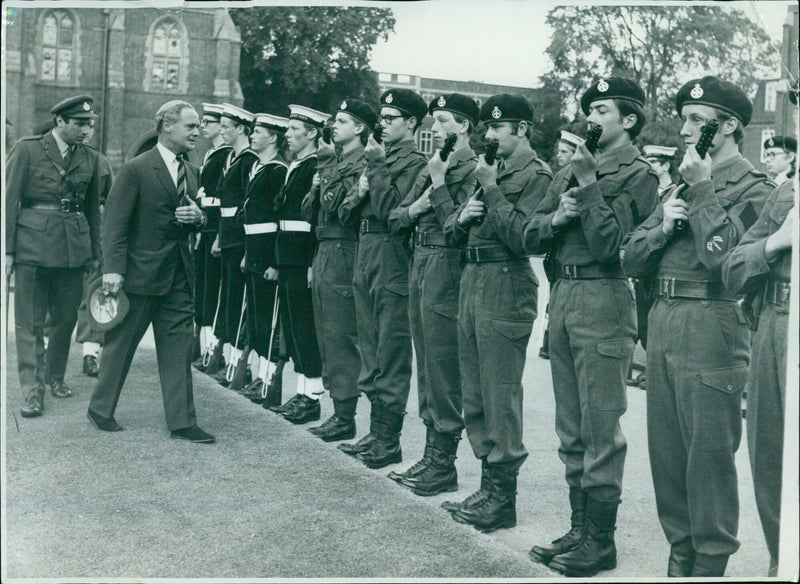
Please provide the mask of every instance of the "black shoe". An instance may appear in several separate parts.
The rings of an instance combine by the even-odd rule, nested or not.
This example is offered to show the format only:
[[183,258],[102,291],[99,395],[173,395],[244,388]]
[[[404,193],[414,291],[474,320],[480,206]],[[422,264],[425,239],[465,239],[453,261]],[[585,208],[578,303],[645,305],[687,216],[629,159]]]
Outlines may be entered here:
[[296,407],[302,396],[302,394],[297,393],[283,404],[275,407],[270,407],[269,410],[281,415],[288,412],[292,410]]
[[171,438],[178,438],[188,440],[194,443],[215,443],[215,437],[199,428],[197,425],[172,431],[171,432]]
[[516,526],[516,490],[518,469],[504,465],[490,465],[490,483],[487,497],[477,504],[469,508],[463,508],[452,512],[453,519],[458,522],[472,525],[481,532],[491,532],[501,528],[508,528]]
[[265,399],[262,395],[262,390],[264,383],[262,379],[257,378],[249,384],[241,392],[242,396],[246,397],[251,401],[258,404],[263,403]]
[[344,419],[334,414],[321,425],[308,430],[313,434],[317,436],[326,442],[338,441],[343,440],[348,440],[354,438],[356,433],[356,427],[354,419]]
[[208,376],[213,380],[224,387],[227,387],[230,383],[227,378],[227,366],[224,366],[215,373]]
[[387,477],[397,482],[401,483],[415,479],[424,473],[431,463],[434,443],[437,433],[431,426],[426,426],[426,443],[422,458],[403,472],[392,471],[388,473]]
[[51,392],[54,397],[61,398],[68,398],[72,396],[72,392],[70,388],[65,384],[63,380],[55,380],[50,383]]
[[297,425],[319,420],[321,416],[321,408],[319,400],[315,400],[302,394],[295,408],[282,414],[285,420]]
[[90,377],[97,377],[99,373],[99,367],[98,362],[96,356],[92,355],[85,355],[83,358],[83,374],[84,374]]
[[200,358],[197,359],[192,362],[192,366],[199,371],[203,372],[205,371],[205,367],[203,364],[204,357],[201,354]]
[[43,411],[43,398],[37,394],[26,398],[25,403],[20,412],[22,417],[28,418],[41,416]]
[[354,443],[344,443],[337,446],[338,449],[348,455],[355,456],[368,450],[376,439],[376,435],[369,433]]
[[107,418],[100,415],[94,412],[90,409],[87,409],[87,416],[97,429],[108,432],[117,432],[123,430],[123,429],[116,421],[113,417]]

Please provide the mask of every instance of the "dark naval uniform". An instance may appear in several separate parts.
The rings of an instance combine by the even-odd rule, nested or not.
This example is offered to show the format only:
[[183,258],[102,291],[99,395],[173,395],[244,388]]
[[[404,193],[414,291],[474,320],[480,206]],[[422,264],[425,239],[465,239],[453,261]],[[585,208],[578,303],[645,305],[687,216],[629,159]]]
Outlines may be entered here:
[[[100,227],[99,198],[102,185],[99,176],[99,155],[91,148],[82,144],[73,145],[66,160],[62,157],[52,131],[42,136],[24,138],[17,143],[8,155],[5,191],[6,201],[6,253],[14,256],[15,282],[15,327],[20,383],[26,407],[22,413],[40,415],[47,382],[58,397],[68,397],[72,394],[66,386],[61,390],[73,331],[82,294],[82,282],[85,264],[100,258]],[[46,351],[44,345],[44,323],[49,311],[52,326]],[[32,401],[38,402],[38,412],[27,413]]]
[[748,449],[758,510],[772,562],[771,569],[776,571],[778,563],[784,431],[784,414],[790,290],[790,278],[792,250],[782,250],[772,262],[765,258],[765,245],[767,238],[779,229],[790,212],[794,212],[794,180],[790,179],[774,190],[767,200],[758,220],[745,234],[726,259],[722,267],[722,280],[732,293],[746,293],[760,309],[757,329],[754,335],[748,381],[747,406],[747,431]]

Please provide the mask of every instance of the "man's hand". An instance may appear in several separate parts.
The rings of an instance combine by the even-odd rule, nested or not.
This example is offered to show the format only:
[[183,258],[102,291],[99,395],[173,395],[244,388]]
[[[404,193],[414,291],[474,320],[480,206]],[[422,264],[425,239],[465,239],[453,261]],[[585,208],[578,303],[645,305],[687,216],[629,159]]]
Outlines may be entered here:
[[409,215],[412,220],[415,220],[422,215],[430,211],[432,207],[430,200],[430,194],[434,186],[431,186],[413,203],[409,207]]
[[318,173],[315,172],[315,173],[312,178],[312,188],[315,188],[320,185],[321,180]]
[[370,134],[366,145],[364,150],[364,154],[366,158],[370,161],[377,160],[385,158],[385,149],[383,143],[379,143],[375,141],[373,136]]
[[311,288],[313,279],[312,270],[310,266],[307,271],[307,284],[309,288]]
[[221,255],[221,249],[219,243],[219,235],[217,235],[214,240],[211,247],[211,255],[214,257],[220,257]]
[[497,179],[497,161],[495,160],[494,164],[490,166],[486,163],[484,155],[480,155],[476,169],[476,177],[480,185],[485,189],[491,186],[495,186]]
[[358,186],[358,197],[361,199],[365,199],[369,192],[369,181],[366,174],[362,174],[359,179]]
[[188,205],[177,207],[175,213],[175,217],[178,222],[182,224],[195,225],[202,223],[203,219],[203,213],[194,201],[187,197],[183,200],[189,203]]
[[329,144],[320,139],[317,146],[317,155],[321,157],[335,157],[335,147],[332,142]]
[[793,233],[796,226],[796,213],[794,209],[791,209],[784,220],[780,228],[775,232],[769,236],[765,244],[765,255],[767,259],[771,261],[777,257],[778,253],[782,251],[791,249],[793,246]]
[[583,143],[576,148],[575,153],[571,159],[571,165],[573,174],[577,180],[580,187],[584,187],[592,183],[596,182],[596,160]]
[[445,176],[446,172],[449,167],[450,156],[446,161],[442,161],[437,149],[433,156],[429,160],[427,165],[431,180],[434,187],[444,186],[445,182]]
[[574,189],[571,189],[561,194],[558,208],[554,214],[551,225],[556,228],[565,226],[574,220],[580,217],[580,206],[577,200],[574,196]]
[[106,293],[117,294],[121,288],[124,280],[123,276],[121,274],[111,273],[103,274],[103,288]]
[[277,281],[278,279],[278,271],[274,268],[270,267],[265,271],[264,275],[264,279],[270,281]]
[[5,272],[8,277],[13,273],[14,269],[14,254],[6,254],[5,259],[6,257],[6,261]]
[[711,179],[711,169],[712,163],[711,158],[708,154],[704,159],[698,155],[694,145],[689,145],[686,150],[683,161],[679,168],[679,171],[685,183],[690,186]]
[[666,237],[672,237],[675,230],[675,223],[679,220],[688,221],[688,213],[689,205],[686,201],[674,196],[664,202],[662,207],[663,213],[662,231]]
[[486,214],[486,203],[476,198],[477,193],[468,200],[466,205],[459,215],[458,220],[457,219],[459,225],[463,226]]

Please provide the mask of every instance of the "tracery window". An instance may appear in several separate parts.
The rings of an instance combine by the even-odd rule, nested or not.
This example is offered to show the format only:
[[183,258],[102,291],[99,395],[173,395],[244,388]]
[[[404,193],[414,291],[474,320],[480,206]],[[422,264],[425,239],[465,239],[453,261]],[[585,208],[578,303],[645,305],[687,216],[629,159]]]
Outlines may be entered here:
[[41,50],[41,67],[40,74],[42,80],[62,84],[70,84],[74,82],[77,37],[76,24],[73,16],[69,11],[61,10],[51,10],[45,14],[42,21]]

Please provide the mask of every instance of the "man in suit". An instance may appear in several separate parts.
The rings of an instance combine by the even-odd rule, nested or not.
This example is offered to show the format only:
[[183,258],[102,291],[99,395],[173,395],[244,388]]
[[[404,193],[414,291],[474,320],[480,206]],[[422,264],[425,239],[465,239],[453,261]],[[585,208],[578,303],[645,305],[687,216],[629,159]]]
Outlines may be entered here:
[[203,443],[212,443],[216,439],[196,426],[190,363],[191,359],[193,305],[191,284],[195,275],[189,235],[203,227],[207,217],[194,202],[199,182],[198,170],[183,161],[183,155],[194,149],[200,126],[199,115],[189,103],[173,100],[162,105],[155,117],[159,141],[155,147],[123,165],[107,199],[103,227],[103,289],[113,294],[123,289],[131,302],[129,312],[120,324],[106,332],[104,354],[97,383],[88,408],[88,416],[99,430],[118,431],[122,429],[113,417],[136,347],[149,325],[153,325],[165,413],[172,437]]
[[[100,184],[98,154],[83,144],[95,116],[91,96],[74,96],[55,105],[51,110],[55,123],[53,130],[40,135],[21,139],[8,155],[6,182],[6,267],[8,275],[16,269],[15,322],[19,377],[24,399],[22,417],[36,417],[42,414],[46,382],[50,386],[53,397],[68,398],[73,394],[64,379],[71,339],[82,294],[84,268],[100,260],[99,209]],[[50,315],[49,343],[46,350],[44,344],[44,325],[48,311]]]

